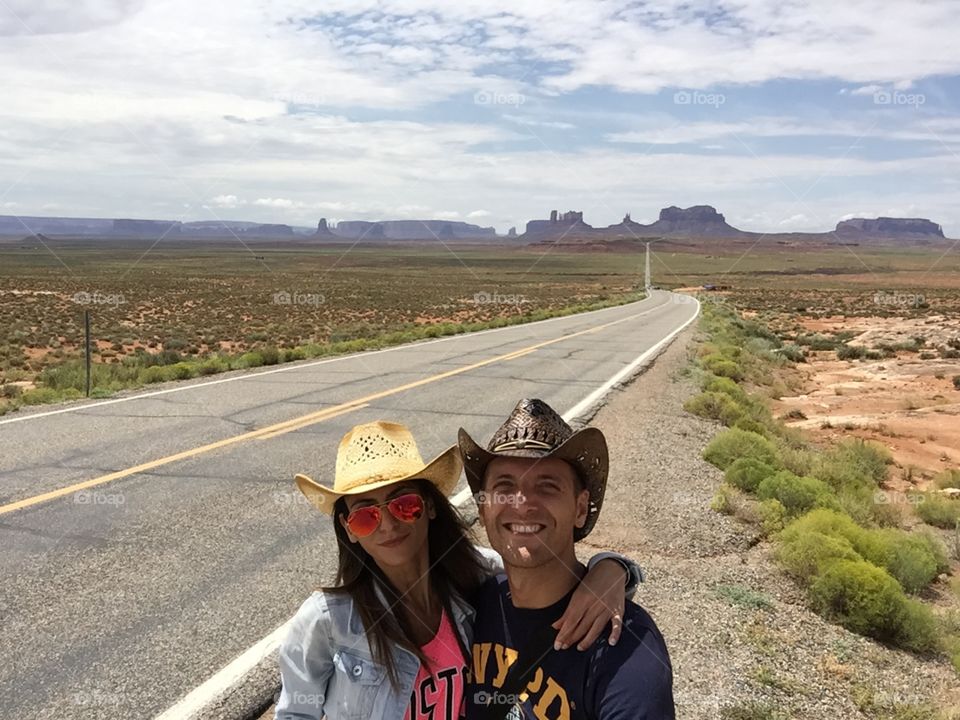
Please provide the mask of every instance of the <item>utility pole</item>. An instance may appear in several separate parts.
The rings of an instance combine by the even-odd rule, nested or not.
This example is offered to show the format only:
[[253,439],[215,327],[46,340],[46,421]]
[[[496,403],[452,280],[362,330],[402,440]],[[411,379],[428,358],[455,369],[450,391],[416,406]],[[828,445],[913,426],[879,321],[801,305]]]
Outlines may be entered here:
[[645,289],[649,290],[651,287],[650,260],[650,242],[645,243],[646,248],[645,265]]
[[84,310],[85,345],[85,362],[86,378],[85,383],[86,397],[90,397],[91,383],[91,348],[90,325],[90,310]]

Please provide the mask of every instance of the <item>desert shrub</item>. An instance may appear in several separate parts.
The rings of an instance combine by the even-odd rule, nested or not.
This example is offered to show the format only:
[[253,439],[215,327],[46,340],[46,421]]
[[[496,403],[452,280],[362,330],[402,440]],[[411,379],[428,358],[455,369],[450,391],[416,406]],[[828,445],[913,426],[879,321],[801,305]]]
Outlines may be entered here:
[[56,401],[61,398],[61,394],[56,389],[47,387],[41,387],[28,390],[22,393],[19,400],[25,405],[38,405]]
[[296,361],[306,359],[307,356],[305,348],[300,347],[283,350],[281,354],[281,362],[287,362]]
[[765,535],[771,535],[781,531],[784,527],[788,519],[788,512],[782,503],[775,499],[767,499],[759,503],[757,507],[757,513],[759,517],[761,526]]
[[838,503],[830,487],[825,483],[813,477],[798,476],[784,469],[762,480],[757,488],[757,496],[762,499],[776,499],[784,506],[789,515],[796,516],[802,514],[815,507],[825,507],[838,508]]
[[871,487],[865,479],[861,484],[848,483],[840,486],[836,493],[840,508],[858,523],[864,525],[896,526],[900,524],[903,518],[902,505],[888,502],[884,492]]
[[708,355],[701,360],[701,364],[704,369],[718,376],[728,378],[735,381],[741,381],[745,377],[743,369],[736,361],[726,358],[721,355]]
[[748,399],[746,391],[735,381],[727,377],[721,377],[709,374],[704,377],[702,391],[709,392],[722,393],[727,395],[738,403],[746,403]]
[[844,344],[836,348],[837,358],[841,360],[860,359],[864,358],[867,352],[867,348],[860,346],[852,346]]
[[151,366],[144,369],[139,377],[143,383],[150,384],[165,381],[169,379],[166,366]]
[[742,417],[742,411],[736,401],[726,394],[717,392],[703,392],[687,400],[683,406],[685,410],[701,417],[717,420],[728,426],[732,425]]
[[927,493],[922,496],[922,502],[916,503],[916,511],[920,518],[927,524],[946,529],[954,529],[960,521],[960,500],[954,500],[935,493]]
[[237,367],[244,368],[249,368],[262,366],[264,363],[261,353],[257,351],[252,351],[242,354],[237,361]]
[[881,555],[873,558],[867,558],[876,564],[885,568],[902,586],[908,593],[917,593],[928,585],[938,574],[945,559],[942,551],[933,544],[935,540],[929,536],[914,535],[897,529],[888,528],[879,530],[867,531],[875,534],[880,540],[879,546]]
[[798,363],[806,361],[803,349],[799,345],[789,344],[791,345],[786,345],[781,348],[779,354],[783,357],[792,362]]
[[809,589],[810,600],[815,610],[831,620],[854,632],[887,641],[895,637],[904,617],[903,593],[898,583],[885,571],[863,560],[849,559],[839,559],[829,562],[814,578]]
[[952,383],[955,389],[956,389],[960,390],[960,375],[956,375],[952,377]]
[[858,439],[844,441],[822,454],[812,470],[813,475],[837,488],[847,485],[857,485],[867,481],[877,486],[888,478],[888,465],[893,461],[888,450],[878,444]]
[[197,373],[197,368],[194,364],[186,362],[180,362],[168,367],[167,370],[168,377],[171,379],[187,379],[196,377]]
[[229,362],[223,358],[218,356],[205,359],[200,363],[197,369],[200,375],[211,375],[225,372],[230,369]]
[[730,428],[716,435],[705,448],[702,456],[710,463],[723,470],[739,458],[750,457],[773,466],[777,466],[777,455],[775,446],[766,438],[756,433],[742,430],[737,428]]
[[934,486],[941,489],[948,488],[956,488],[960,489],[960,470],[956,469],[948,469],[937,474],[934,478]]
[[748,457],[744,457],[736,460],[728,466],[725,472],[725,480],[733,486],[748,492],[756,492],[758,486],[762,480],[774,474],[775,470],[771,465],[757,459]]
[[779,544],[775,552],[776,558],[788,573],[798,580],[808,584],[815,576],[820,574],[829,562],[836,560],[863,560],[846,538],[814,531],[801,534],[795,534]]
[[262,360],[262,365],[274,365],[280,363],[280,351],[275,347],[270,346],[261,348],[258,351]]

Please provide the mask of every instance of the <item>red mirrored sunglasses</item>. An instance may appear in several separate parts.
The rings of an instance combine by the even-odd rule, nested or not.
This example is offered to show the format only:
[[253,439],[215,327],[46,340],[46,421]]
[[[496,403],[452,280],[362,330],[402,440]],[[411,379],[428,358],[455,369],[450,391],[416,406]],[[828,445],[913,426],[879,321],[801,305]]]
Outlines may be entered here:
[[391,515],[399,521],[406,523],[413,523],[422,516],[424,509],[424,499],[416,493],[408,493],[396,497],[383,503],[359,507],[350,512],[346,519],[346,523],[353,535],[357,537],[366,537],[373,533],[379,527],[382,517],[380,508],[386,506]]

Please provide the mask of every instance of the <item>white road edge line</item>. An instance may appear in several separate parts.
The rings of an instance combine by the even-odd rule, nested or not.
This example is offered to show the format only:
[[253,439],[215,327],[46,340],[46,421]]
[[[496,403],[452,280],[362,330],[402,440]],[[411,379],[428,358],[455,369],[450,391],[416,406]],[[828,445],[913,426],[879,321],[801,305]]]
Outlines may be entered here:
[[[155,720],[189,720],[232,687],[279,646],[285,637],[291,621],[287,621],[248,649],[235,659],[160,715],[156,716]],[[568,422],[582,414],[606,395],[614,387],[690,325],[700,315],[700,302],[696,300],[696,313],[683,324],[638,357],[565,413],[562,417]],[[466,487],[450,499],[458,508],[471,498],[470,488]]]
[[580,317],[643,303],[655,296],[648,292],[647,296],[642,300],[572,315],[561,316],[543,320],[455,335],[424,341],[416,341],[378,350],[347,354],[312,362],[295,362],[276,369],[249,372],[222,379],[193,383],[163,390],[145,392],[134,395],[68,407],[50,411],[36,413],[0,420],[0,425],[31,420],[43,417],[84,410],[134,400],[242,380],[247,380],[273,374],[317,366],[349,359],[359,354],[370,356],[415,347],[421,347],[460,338],[481,336],[488,333],[512,330],[576,317]]

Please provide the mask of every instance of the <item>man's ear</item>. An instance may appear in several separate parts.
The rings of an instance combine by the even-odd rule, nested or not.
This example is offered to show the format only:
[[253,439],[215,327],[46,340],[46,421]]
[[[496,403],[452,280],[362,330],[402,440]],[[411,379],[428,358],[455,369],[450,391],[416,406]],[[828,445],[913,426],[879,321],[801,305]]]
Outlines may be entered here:
[[337,518],[341,524],[345,531],[350,542],[355,543],[359,543],[359,538],[358,538],[352,534],[346,521],[346,517],[341,513]]
[[578,495],[576,501],[576,515],[575,526],[578,528],[582,528],[585,524],[588,515],[590,494],[588,490],[584,488]]

